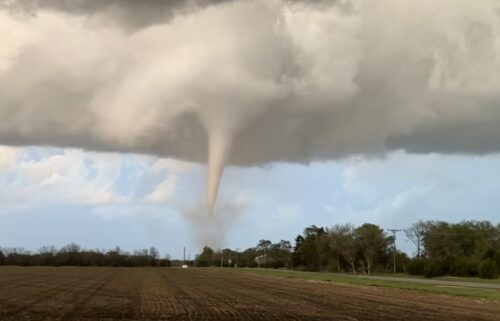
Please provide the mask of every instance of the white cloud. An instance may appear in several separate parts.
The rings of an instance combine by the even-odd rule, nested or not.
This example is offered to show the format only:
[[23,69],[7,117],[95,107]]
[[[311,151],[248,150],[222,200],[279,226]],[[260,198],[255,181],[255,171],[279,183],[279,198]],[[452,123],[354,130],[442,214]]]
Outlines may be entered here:
[[256,196],[250,192],[244,190],[240,190],[233,198],[234,203],[240,206],[244,207],[248,207],[253,205],[256,201]]
[[[87,153],[76,150],[53,150],[49,152],[43,149],[25,148],[2,147],[2,154],[18,155],[20,157],[14,161],[10,161],[8,166],[2,166],[4,179],[0,183],[1,200],[5,202],[30,202],[92,204],[99,204],[122,201],[122,197],[113,188],[113,180],[118,174],[118,168],[112,168],[115,163],[109,158],[117,160],[117,156],[109,155],[101,155],[94,153]],[[38,151],[39,159],[29,154]]]
[[154,191],[146,196],[145,199],[146,203],[160,203],[170,201],[174,198],[175,194],[175,190],[178,182],[178,175],[169,175],[165,180],[155,187]]
[[[177,186],[182,174],[190,171],[195,165],[178,161],[166,159],[158,159],[147,156],[114,154],[90,152],[74,149],[21,148],[0,146],[0,200],[5,203],[51,203],[91,205],[98,205],[128,203],[162,203],[173,201]],[[154,183],[157,178],[166,176],[159,184]],[[153,190],[144,196],[143,190]]]
[[151,204],[158,203],[164,203],[173,201],[176,195],[177,189],[181,176],[198,168],[198,165],[173,159],[167,159],[163,158],[157,160],[149,171],[149,175],[154,176],[158,176],[165,175],[165,178],[160,183],[155,186],[153,190],[144,197],[144,201]]

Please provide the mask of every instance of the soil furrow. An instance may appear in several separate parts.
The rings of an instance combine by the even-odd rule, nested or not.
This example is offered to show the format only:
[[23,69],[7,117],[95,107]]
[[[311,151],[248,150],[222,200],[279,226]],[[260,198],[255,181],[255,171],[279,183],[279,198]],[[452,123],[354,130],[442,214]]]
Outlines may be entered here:
[[500,305],[498,301],[457,297],[421,292],[290,279],[244,273],[233,270],[206,269],[140,268],[10,268],[0,268],[0,320],[5,321],[27,320],[32,321],[50,321],[54,320],[75,321],[123,321],[146,320],[206,321],[259,320],[265,321],[286,320],[327,321],[332,320],[387,321],[453,321],[457,320],[474,321],[500,321]]

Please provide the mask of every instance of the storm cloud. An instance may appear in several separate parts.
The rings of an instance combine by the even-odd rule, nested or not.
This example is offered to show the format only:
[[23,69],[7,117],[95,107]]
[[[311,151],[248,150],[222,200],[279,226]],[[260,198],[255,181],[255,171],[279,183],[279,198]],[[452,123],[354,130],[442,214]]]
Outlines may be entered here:
[[500,10],[496,1],[445,0],[437,2],[409,1],[263,1],[114,1],[11,1],[3,0],[0,6],[0,144],[66,146],[95,150],[145,153],[211,164],[211,189],[215,191],[224,165],[253,166],[274,162],[302,162],[337,159],[355,154],[378,155],[397,149],[420,153],[452,153],[485,154],[500,151]]
[[219,4],[231,0],[119,0],[13,0],[0,0],[0,8],[5,9],[14,14],[23,14],[36,15],[40,12],[46,11],[59,12],[67,14],[85,16],[94,20],[94,22],[107,23],[114,23],[131,30],[139,29],[152,25],[165,22],[180,14],[185,14],[202,9],[207,6]]

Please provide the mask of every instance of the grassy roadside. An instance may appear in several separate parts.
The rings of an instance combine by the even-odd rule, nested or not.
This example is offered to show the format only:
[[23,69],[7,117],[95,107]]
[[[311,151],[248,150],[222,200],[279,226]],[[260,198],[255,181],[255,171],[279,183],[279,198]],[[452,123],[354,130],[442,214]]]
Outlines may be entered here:
[[[434,280],[446,281],[457,282],[466,282],[470,283],[489,284],[500,284],[500,279],[483,279],[476,277],[460,277],[445,276],[441,277],[436,277],[431,279]],[[422,276],[417,276],[399,273],[396,274],[392,273],[384,273],[380,274],[374,274],[374,276],[380,276],[396,278],[419,279],[429,279]]]
[[[445,294],[459,296],[481,298],[496,300],[500,301],[500,290],[490,289],[480,289],[451,286],[412,283],[412,282],[385,280],[379,280],[363,278],[359,278],[328,273],[310,272],[303,272],[283,270],[249,269],[226,269],[235,273],[248,273],[271,276],[288,278],[320,281],[369,286],[374,286],[427,292]],[[453,278],[453,281],[461,281],[465,282],[469,281],[459,278]],[[447,278],[445,280],[451,281],[451,279]]]

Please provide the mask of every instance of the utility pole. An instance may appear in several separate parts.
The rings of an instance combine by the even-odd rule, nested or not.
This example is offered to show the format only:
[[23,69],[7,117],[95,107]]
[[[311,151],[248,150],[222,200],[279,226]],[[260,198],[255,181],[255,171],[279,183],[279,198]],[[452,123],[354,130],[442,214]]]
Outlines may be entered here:
[[399,232],[404,231],[400,229],[389,229],[387,230],[393,233],[393,265],[394,273],[396,273],[396,251],[397,253],[396,244],[396,233]]
[[221,268],[223,268],[223,253],[221,249]]
[[184,245],[183,250],[183,262],[185,265],[186,259],[186,248]]

